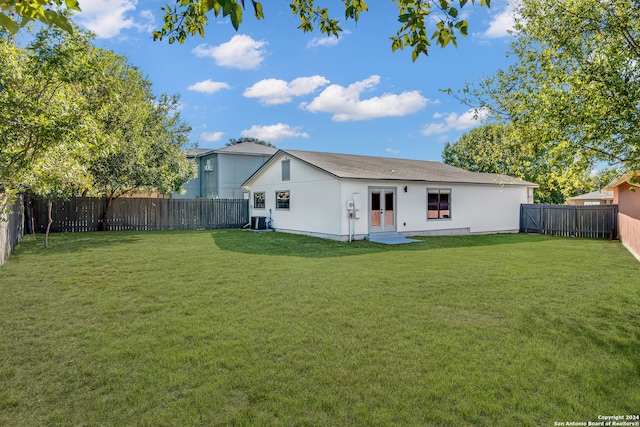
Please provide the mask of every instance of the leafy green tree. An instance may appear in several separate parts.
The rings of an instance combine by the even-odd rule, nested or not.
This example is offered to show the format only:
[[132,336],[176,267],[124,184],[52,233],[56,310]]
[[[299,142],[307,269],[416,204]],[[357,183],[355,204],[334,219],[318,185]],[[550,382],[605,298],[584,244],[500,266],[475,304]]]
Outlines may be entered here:
[[469,105],[488,108],[495,118],[508,124],[521,143],[536,150],[542,147],[547,154],[549,162],[560,162],[572,170],[588,171],[600,163],[619,166],[623,170],[638,170],[640,166],[640,134],[637,127],[640,122],[640,9],[640,3],[632,0],[565,0],[559,1],[537,0],[523,0],[519,9],[520,16],[510,54],[516,58],[513,65],[476,85],[462,91],[461,99]]
[[231,138],[227,144],[226,145],[226,146],[230,146],[242,143],[251,143],[260,145],[264,145],[270,147],[275,147],[274,145],[268,142],[252,137],[241,137],[241,138],[234,139],[236,138]]
[[[457,45],[456,32],[464,36],[468,35],[468,23],[460,17],[460,9],[467,4],[468,0],[453,1],[449,0],[391,0],[398,5],[398,19],[400,26],[395,36],[391,37],[393,51],[407,47],[412,47],[412,57],[414,62],[420,54],[427,54],[433,39],[437,45],[444,47],[450,43]],[[204,36],[204,28],[209,20],[207,16],[210,12],[215,16],[229,17],[236,31],[243,19],[244,0],[196,0],[188,1],[176,0],[174,6],[167,4],[162,8],[165,12],[163,28],[154,32],[154,39],[161,39],[168,35],[170,44],[176,41],[182,43],[190,36],[197,35]],[[289,5],[292,13],[298,16],[301,24],[297,27],[305,32],[312,31],[317,28],[327,36],[339,36],[343,30],[338,19],[330,16],[328,7],[317,5],[316,0],[290,0]],[[362,12],[368,11],[368,4],[363,0],[344,0],[344,19],[358,21]],[[254,16],[259,20],[265,17],[262,3],[252,0]],[[435,29],[428,28],[434,13],[439,15],[435,20]],[[480,5],[489,6],[491,0],[479,0]]]
[[91,187],[93,178],[86,168],[88,154],[82,144],[70,140],[66,143],[51,149],[36,161],[25,180],[25,185],[29,193],[46,201],[48,206],[47,213],[48,220],[45,235],[44,247],[48,249],[48,239],[52,222],[52,203],[58,199],[65,199],[82,194],[85,189]]
[[66,11],[80,10],[77,0],[0,0],[0,27],[5,28],[14,34],[22,27],[33,21],[38,21],[50,26],[54,26],[63,29],[68,32],[72,32],[73,30]]
[[[460,9],[467,4],[470,0],[391,0],[398,5],[398,16],[399,28],[395,36],[391,36],[392,50],[411,48],[414,62],[420,54],[427,55],[432,42],[443,48],[450,44],[457,45],[457,33],[465,37],[468,33],[468,22],[461,18]],[[167,36],[169,43],[186,41],[188,37],[196,35],[204,36],[210,15],[228,17],[236,31],[242,22],[245,8],[245,0],[175,0],[174,5],[167,4],[161,9],[165,12],[161,29],[153,33],[154,40],[160,40]],[[14,33],[27,22],[35,20],[72,31],[65,11],[81,10],[77,0],[32,0],[28,1],[16,0],[0,0],[0,27],[5,27]],[[305,32],[318,28],[320,32],[329,36],[339,36],[343,31],[339,20],[330,16],[328,7],[317,4],[315,0],[289,0],[290,11],[301,20],[298,28]],[[361,13],[368,11],[368,4],[363,0],[344,0],[344,19],[358,21]],[[265,15],[262,3],[252,0],[253,15],[258,19],[263,19]],[[489,6],[491,0],[477,0],[481,6]]]
[[[579,167],[574,167],[572,158],[553,158],[546,146],[520,140],[517,133],[512,131],[512,127],[499,124],[486,124],[467,133],[454,143],[446,143],[442,154],[443,162],[464,169],[478,172],[503,174],[533,182],[541,186],[534,192],[534,202],[560,204],[565,202],[566,198],[592,191],[601,188],[601,180]],[[611,171],[601,172],[601,176],[611,176]]]
[[[589,176],[590,185],[591,191],[604,189],[615,179],[622,175],[622,171],[618,168],[606,168],[599,170]],[[583,194],[589,191],[582,191]]]
[[181,120],[179,112],[179,97],[163,95],[157,98],[152,94],[150,82],[146,80],[136,68],[131,66],[124,58],[109,52],[102,52],[103,69],[108,70],[108,79],[116,81],[108,86],[107,94],[97,94],[102,132],[115,143],[114,148],[96,155],[89,164],[89,169],[94,179],[93,188],[90,193],[108,199],[102,220],[102,227],[106,230],[108,214],[113,201],[125,194],[138,190],[155,190],[162,193],[181,190],[183,184],[195,176],[195,164],[184,156],[181,150],[186,143],[191,128]]
[[26,48],[18,48],[8,37],[0,37],[0,194],[0,211],[4,211],[12,196],[30,186],[45,188],[34,181],[34,167],[42,165],[42,158],[55,155],[56,147],[64,148],[81,143],[87,152],[98,143],[101,134],[83,97],[83,88],[86,83],[86,65],[90,60],[88,54],[89,46],[83,41],[62,44],[59,39],[60,33],[50,34],[46,31],[40,31]]
[[[126,59],[111,52],[98,49],[91,44],[92,36],[75,28],[72,34],[54,27],[41,30],[26,49],[17,48],[8,38],[0,39],[0,172],[0,186],[10,195],[25,190],[49,200],[82,192],[106,197],[109,204],[116,198],[129,191],[143,189],[162,192],[179,191],[183,183],[194,176],[194,166],[180,151],[191,129],[180,119],[178,96],[154,96],[149,82]],[[3,195],[5,205],[9,198]]]

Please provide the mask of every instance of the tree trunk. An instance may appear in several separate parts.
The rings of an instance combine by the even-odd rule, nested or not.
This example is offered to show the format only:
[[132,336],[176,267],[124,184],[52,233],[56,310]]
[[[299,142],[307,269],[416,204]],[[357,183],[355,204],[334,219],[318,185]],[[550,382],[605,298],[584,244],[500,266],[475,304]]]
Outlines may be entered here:
[[31,213],[31,234],[36,234],[36,230],[35,211],[35,207],[33,203],[32,203],[30,207]]
[[44,247],[48,249],[48,239],[51,225],[53,221],[52,218],[52,201],[49,201],[47,206],[48,208],[48,221],[45,234],[45,243]]
[[114,199],[113,194],[112,194],[107,197],[105,208],[103,212],[102,219],[99,229],[101,230],[99,231],[107,231],[108,221],[108,216],[112,202]]

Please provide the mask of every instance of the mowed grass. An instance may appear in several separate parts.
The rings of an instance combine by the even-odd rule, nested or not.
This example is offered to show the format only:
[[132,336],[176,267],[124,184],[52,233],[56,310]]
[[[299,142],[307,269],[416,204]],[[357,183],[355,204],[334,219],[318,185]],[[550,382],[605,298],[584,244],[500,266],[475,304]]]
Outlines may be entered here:
[[184,232],[52,234],[49,250],[42,249],[42,236],[27,236],[0,271],[0,425],[15,426],[191,426],[195,425],[396,426],[550,425],[568,421],[598,421],[598,415],[637,414],[640,409],[640,264],[617,242],[516,235],[432,237],[411,245],[385,246],[368,242],[342,243],[294,235],[231,230]]

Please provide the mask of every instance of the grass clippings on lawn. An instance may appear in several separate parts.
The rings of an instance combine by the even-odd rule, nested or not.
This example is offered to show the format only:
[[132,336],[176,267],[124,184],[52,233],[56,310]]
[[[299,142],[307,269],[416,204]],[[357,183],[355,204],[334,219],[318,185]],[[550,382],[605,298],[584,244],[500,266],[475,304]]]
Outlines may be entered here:
[[387,246],[363,241],[350,244],[286,234],[220,230],[212,231],[135,233],[81,233],[52,235],[49,250],[42,249],[42,236],[27,236],[0,271],[0,425],[23,426],[76,425],[124,426],[255,425],[457,425],[552,425],[557,421],[598,421],[598,415],[639,413],[640,401],[640,264],[617,242],[520,235],[432,237],[410,245]]

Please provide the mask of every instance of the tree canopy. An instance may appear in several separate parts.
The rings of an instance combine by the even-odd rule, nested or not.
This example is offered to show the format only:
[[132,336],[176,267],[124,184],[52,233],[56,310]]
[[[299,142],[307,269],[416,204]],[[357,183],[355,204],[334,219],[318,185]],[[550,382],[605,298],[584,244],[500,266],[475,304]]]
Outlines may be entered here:
[[42,32],[35,36],[33,42],[26,48],[18,48],[7,37],[0,37],[0,194],[0,213],[13,193],[30,189],[48,197],[53,197],[64,186],[71,189],[74,177],[86,182],[82,167],[76,167],[77,153],[84,152],[88,156],[92,149],[99,145],[101,134],[83,95],[84,86],[87,81],[87,65],[91,60],[87,54],[80,54],[89,47],[85,40],[77,40],[73,43],[61,42],[60,34],[46,34]]
[[25,191],[48,200],[86,193],[113,199],[131,190],[179,191],[183,183],[194,176],[194,166],[181,152],[191,128],[180,119],[177,96],[154,95],[149,81],[122,56],[93,47],[91,35],[77,29],[70,34],[55,27],[42,29],[26,48],[17,47],[9,37],[0,37],[0,191],[0,212],[14,193]]
[[260,145],[264,145],[270,147],[275,147],[274,145],[268,142],[252,137],[241,137],[239,138],[231,138],[227,144],[226,145],[226,146],[230,146],[243,143],[251,143]]
[[522,150],[543,151],[547,162],[563,164],[567,170],[586,171],[603,164],[615,165],[624,170],[638,170],[640,166],[640,53],[640,3],[633,0],[566,0],[560,1],[538,0],[522,0],[519,10],[519,19],[510,53],[515,59],[512,66],[462,91],[461,99],[469,105],[488,109],[495,120],[509,124],[510,134],[522,144]]
[[619,171],[615,169],[606,169],[595,175],[589,170],[574,167],[572,158],[564,157],[551,161],[547,146],[534,144],[520,140],[517,132],[513,132],[511,126],[494,123],[475,128],[461,137],[455,143],[446,143],[442,155],[444,163],[475,172],[494,173],[503,174],[533,182],[541,186],[534,192],[534,202],[540,203],[563,204],[567,198],[603,188]]
[[[457,35],[467,36],[468,32],[468,22],[461,18],[461,10],[470,0],[391,0],[398,5],[398,16],[399,28],[395,36],[391,36],[391,50],[411,48],[414,62],[421,54],[427,55],[432,42],[443,48],[450,44],[457,45]],[[203,36],[210,17],[228,17],[233,27],[237,30],[242,22],[245,10],[245,0],[176,0],[171,4],[167,3],[162,9],[164,15],[162,28],[153,32],[154,41],[167,38],[169,43],[184,43],[189,37],[197,35]],[[65,11],[79,11],[81,6],[77,0],[0,0],[0,26],[14,33],[29,22],[35,20],[70,31],[73,31]],[[324,35],[338,37],[342,32],[341,21],[329,13],[329,8],[313,0],[289,0],[290,11],[301,20],[298,28],[305,32],[317,29]],[[359,20],[361,13],[368,11],[369,5],[363,0],[342,0],[344,4],[344,20]],[[252,0],[251,5],[254,17],[259,20],[265,18],[265,11],[261,2]],[[490,6],[490,0],[471,0],[472,5],[477,2],[482,6]]]
[[15,34],[21,28],[33,21],[39,21],[49,26],[54,26],[63,29],[68,32],[72,32],[73,28],[66,11],[81,11],[77,0],[0,0],[0,26]]

